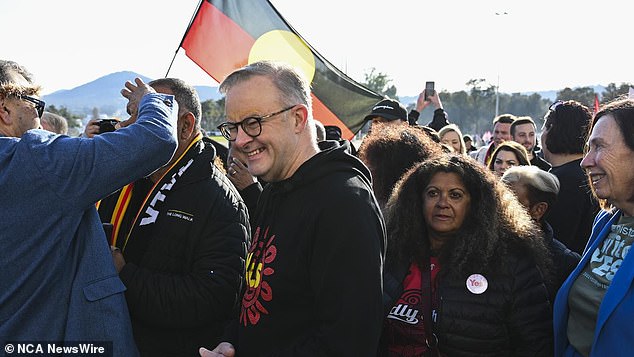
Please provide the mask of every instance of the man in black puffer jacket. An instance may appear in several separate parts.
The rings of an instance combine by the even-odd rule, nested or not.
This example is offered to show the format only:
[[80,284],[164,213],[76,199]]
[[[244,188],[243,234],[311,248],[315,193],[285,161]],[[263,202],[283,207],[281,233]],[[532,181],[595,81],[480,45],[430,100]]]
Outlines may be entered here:
[[99,213],[103,222],[111,222],[113,231],[110,237],[115,265],[126,288],[126,298],[130,312],[135,340],[142,356],[196,356],[199,346],[215,346],[228,320],[235,315],[241,295],[247,244],[250,233],[247,209],[234,186],[214,164],[215,150],[209,139],[202,137],[200,126],[200,102],[194,88],[180,80],[168,78],[154,81],[149,84],[158,92],[174,95],[179,105],[178,136],[179,146],[170,163],[149,176],[124,187],[99,203]]

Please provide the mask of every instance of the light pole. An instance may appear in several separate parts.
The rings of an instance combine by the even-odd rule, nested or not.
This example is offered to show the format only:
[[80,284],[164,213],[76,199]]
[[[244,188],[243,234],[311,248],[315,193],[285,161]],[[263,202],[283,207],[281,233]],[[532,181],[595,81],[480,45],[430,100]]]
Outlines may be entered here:
[[497,84],[495,88],[495,116],[496,118],[499,114],[499,75],[498,73],[497,80]]
[[[496,84],[495,91],[495,116],[496,118],[499,114],[499,64],[498,66],[497,85]],[[498,12],[494,12],[496,16],[504,16],[508,15],[508,11],[502,11]]]

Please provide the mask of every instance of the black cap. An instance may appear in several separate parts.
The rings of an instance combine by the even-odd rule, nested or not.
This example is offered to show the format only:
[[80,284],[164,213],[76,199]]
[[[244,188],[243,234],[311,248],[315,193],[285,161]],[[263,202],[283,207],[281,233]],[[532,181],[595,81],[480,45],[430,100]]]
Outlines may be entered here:
[[379,102],[372,108],[372,112],[366,116],[364,120],[370,120],[375,117],[380,117],[384,118],[389,121],[396,120],[400,120],[407,121],[407,110],[402,104],[397,101],[390,99],[384,99]]
[[341,140],[342,138],[342,133],[341,129],[337,126],[331,125],[327,125],[326,124],[325,129],[326,135],[325,133],[326,140]]

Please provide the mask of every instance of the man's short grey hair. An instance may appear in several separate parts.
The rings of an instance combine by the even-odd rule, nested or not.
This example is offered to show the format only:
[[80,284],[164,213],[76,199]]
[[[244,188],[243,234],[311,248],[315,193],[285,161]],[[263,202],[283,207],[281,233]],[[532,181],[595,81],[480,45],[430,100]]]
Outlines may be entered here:
[[560,184],[558,179],[554,174],[545,171],[535,166],[528,166],[525,165],[521,166],[514,166],[505,171],[502,177],[502,181],[506,183],[518,183],[523,184],[536,190],[545,193],[558,194],[560,189]]
[[221,94],[225,94],[235,85],[257,76],[269,77],[280,93],[280,101],[282,105],[289,106],[299,104],[304,104],[308,109],[309,120],[312,120],[312,102],[310,86],[305,77],[297,70],[288,64],[283,62],[267,61],[261,61],[252,63],[233,72],[221,83],[219,89]]
[[24,77],[29,83],[33,84],[33,75],[23,66],[13,61],[7,60],[0,60],[0,85],[12,84],[12,81],[10,80],[12,72],[18,73]]
[[[23,66],[13,61],[5,60],[0,60],[0,98],[10,95],[16,96],[25,95],[38,95],[41,89],[41,87],[33,83],[34,79],[32,74]],[[30,84],[26,88],[22,85],[14,82],[14,77],[12,76],[16,73],[20,75]]]
[[179,106],[179,116],[187,112],[191,112],[195,118],[195,128],[200,131],[201,125],[202,111],[200,99],[195,88],[179,78],[161,78],[149,82],[150,87],[161,86],[169,88],[174,94],[175,99]]
[[540,221],[543,221],[550,211],[552,207],[557,200],[558,193],[560,189],[560,184],[558,178],[553,174],[545,171],[535,166],[514,166],[505,171],[501,179],[506,184],[516,184],[524,186],[527,192],[527,197],[530,207],[540,202],[545,202],[548,206]]

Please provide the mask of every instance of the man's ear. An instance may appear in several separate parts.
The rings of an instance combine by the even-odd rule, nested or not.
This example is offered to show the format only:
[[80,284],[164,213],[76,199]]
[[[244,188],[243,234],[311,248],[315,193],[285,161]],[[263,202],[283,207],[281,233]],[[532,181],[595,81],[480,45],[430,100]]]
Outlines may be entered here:
[[8,110],[6,109],[5,102],[5,98],[1,97],[0,98],[0,121],[4,124],[6,125],[10,125],[12,121],[9,114]]
[[304,105],[298,105],[293,109],[292,113],[294,121],[295,127],[295,132],[298,133],[306,129],[308,117],[308,108]]
[[539,202],[537,203],[532,205],[529,211],[529,213],[534,220],[539,221],[540,221],[546,212],[548,208],[548,204],[545,202]]
[[178,134],[181,139],[188,139],[193,135],[195,127],[195,118],[192,112],[188,112],[182,116],[179,120],[181,123]]

